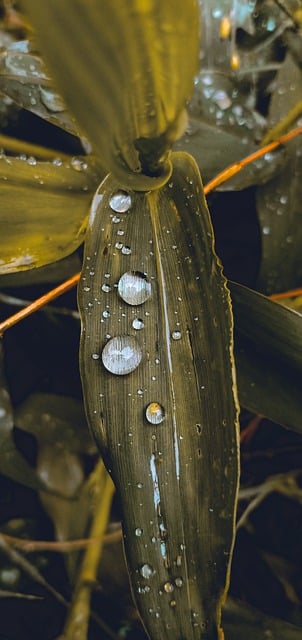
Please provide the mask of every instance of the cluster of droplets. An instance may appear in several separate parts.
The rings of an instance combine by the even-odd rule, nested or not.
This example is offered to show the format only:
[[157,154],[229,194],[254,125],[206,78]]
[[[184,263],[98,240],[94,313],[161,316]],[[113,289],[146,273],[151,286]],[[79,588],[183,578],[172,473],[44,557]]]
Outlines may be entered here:
[[[138,340],[134,335],[118,335],[111,338],[108,333],[109,339],[102,351],[101,356],[97,353],[93,353],[91,357],[95,360],[101,360],[106,370],[112,374],[117,375],[127,375],[135,371],[141,362],[143,357],[142,349]],[[120,278],[117,285],[117,291],[121,300],[130,306],[139,306],[144,304],[152,296],[152,289],[151,284],[146,275],[139,271],[127,271]],[[118,190],[109,198],[109,205],[114,214],[112,218],[113,223],[120,222],[119,214],[125,214],[131,210],[132,202],[131,195],[123,190]],[[165,415],[165,410],[159,403],[154,401],[148,404],[145,411],[145,418],[152,425],[157,425],[163,422]],[[145,325],[144,320],[140,317],[135,317],[132,322],[132,328],[138,332],[144,329]],[[104,282],[100,289],[105,293],[111,293],[111,286],[108,282]],[[103,319],[110,318],[110,312],[107,307],[102,314]],[[181,336],[178,331],[176,336],[172,335],[177,341]],[[90,292],[90,286],[84,286],[84,291]],[[122,232],[119,229],[119,236]]]

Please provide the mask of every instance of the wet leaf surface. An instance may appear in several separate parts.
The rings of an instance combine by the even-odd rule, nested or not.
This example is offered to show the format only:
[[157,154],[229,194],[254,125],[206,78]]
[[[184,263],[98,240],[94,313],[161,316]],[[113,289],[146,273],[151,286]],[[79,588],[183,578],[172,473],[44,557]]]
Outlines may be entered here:
[[32,47],[30,41],[17,41],[9,44],[6,49],[2,49],[0,56],[0,88],[2,92],[20,106],[76,136],[80,136],[80,132],[74,117],[69,114],[65,105],[61,97],[54,89],[47,70],[41,57],[32,51]]
[[258,414],[264,415],[273,420],[302,434],[301,421],[301,392],[302,358],[302,316],[298,313],[282,306],[253,291],[234,283],[230,283],[235,323],[235,350],[238,381],[239,398],[241,405]]
[[85,222],[93,192],[99,181],[99,173],[93,162],[88,163],[85,158],[74,157],[69,164],[58,159],[52,162],[41,162],[33,157],[21,159],[2,155],[0,159],[0,169],[2,182],[0,196],[0,273],[4,274],[41,266],[60,259],[74,251],[82,243],[85,233]]
[[[302,187],[302,162],[301,141],[300,137],[288,144],[286,148],[286,158],[283,170],[279,175],[264,186],[259,188],[257,194],[257,207],[262,233],[262,259],[257,288],[267,294],[290,289],[300,285],[302,276],[301,252],[302,240],[302,213],[301,209]],[[295,105],[302,100],[302,70],[294,61],[291,55],[287,54],[285,61],[277,75],[275,82],[275,90],[270,104],[269,121],[272,126],[284,118]]]
[[[231,592],[237,603],[228,601],[224,615],[225,640],[241,639],[243,633],[249,639],[295,640],[301,636],[301,467],[302,463],[301,404],[300,320],[254,293],[231,285],[236,327],[236,358],[241,405],[242,444],[239,522],[232,567]],[[56,535],[73,538],[84,534],[91,497],[89,484],[92,462],[85,443],[70,426],[67,412],[70,396],[82,402],[77,360],[79,324],[72,293],[49,309],[34,316],[5,334],[6,372],[14,411],[18,416],[28,405],[35,417],[24,431],[20,423],[14,430],[15,451],[37,465],[59,491],[60,497],[44,493],[43,508],[37,492],[26,488],[26,468],[19,484],[2,475],[0,496],[1,530],[13,536],[52,541]],[[256,2],[199,2],[202,9],[201,67],[197,77],[188,130],[179,143],[197,158],[205,179],[258,147],[262,135],[283,118],[296,103],[300,89],[301,43],[299,7],[289,0],[281,4],[270,0]],[[274,291],[301,280],[301,255],[297,205],[300,193],[298,164],[301,141],[265,159],[221,188],[230,191],[209,196],[214,221],[217,249],[228,277],[264,291]],[[79,182],[69,190],[65,169],[55,174],[43,193],[43,185],[35,186],[31,166],[13,182],[19,204],[5,191],[8,211],[20,211],[19,244],[25,234],[25,222],[34,202],[36,213],[26,247],[18,244],[15,236],[13,252],[7,259],[21,262],[43,221],[44,236],[37,241],[47,255],[47,233],[42,214],[57,209],[61,216],[53,219],[58,229],[57,246],[49,258],[58,259],[76,245],[72,242],[81,224],[79,199],[82,203],[83,220],[89,207],[88,201],[100,180],[91,178],[91,191],[80,197],[84,176],[78,171]],[[22,138],[33,135],[38,142],[73,155],[83,152],[65,140],[65,111],[50,111],[63,107],[59,97],[54,105],[48,78],[43,83],[41,59],[35,52],[17,50],[12,57],[25,65],[25,85],[8,69],[0,78],[29,111],[22,110],[3,93],[0,108],[7,134]],[[42,595],[42,602],[8,598],[1,600],[1,634],[17,640],[52,640],[63,631],[65,612],[54,600],[45,597],[44,589],[20,571],[17,563],[1,555],[0,588],[4,591]],[[109,625],[128,640],[144,640],[146,636],[131,605],[121,543],[105,547],[102,569],[93,598],[92,610],[105,618]],[[51,281],[59,282],[65,277],[60,260],[48,268],[4,275],[0,282],[7,296],[31,300],[49,290]],[[71,595],[79,552],[62,555],[36,552],[29,558],[59,591]],[[262,234],[264,254],[260,281],[256,282],[260,252],[254,193],[258,192],[261,229],[275,224],[276,234]],[[95,143],[95,121],[101,115],[97,104],[97,114],[87,106],[85,91],[79,92],[72,88],[87,119],[93,112],[90,140]],[[111,93],[102,86],[97,100],[108,99],[110,118],[123,106],[124,87],[118,86],[117,106],[110,108]],[[92,58],[87,79],[93,100],[97,93],[98,57]],[[85,64],[84,42],[76,35],[74,44],[79,76]],[[64,15],[61,3],[55,19],[69,39],[71,10]],[[0,259],[6,250],[2,232],[9,228],[10,218],[6,216],[0,229]],[[111,527],[116,527],[122,513],[119,503],[114,502]],[[9,301],[1,299],[1,317],[7,317],[12,310]],[[44,419],[50,399],[53,406],[49,431]],[[278,215],[277,195],[290,196]],[[89,630],[89,640],[101,637],[93,621]],[[274,419],[275,423],[250,413],[245,407]],[[34,81],[28,64],[36,65],[38,83]],[[16,114],[25,131],[11,126]],[[103,159],[103,138],[98,138],[97,151]],[[74,271],[78,271],[82,253],[76,252]],[[258,608],[250,614],[240,600]],[[62,235],[64,219],[72,235]],[[74,411],[71,422],[77,424],[81,412]],[[9,3],[0,3],[1,18]],[[169,67],[169,57],[163,52],[165,69]],[[73,209],[76,213],[78,226],[73,227]],[[47,395],[44,403],[36,400],[42,393]],[[1,158],[1,171],[5,172],[6,160]],[[57,127],[46,122],[54,116]],[[137,317],[138,326],[149,319]],[[189,504],[196,504],[196,495],[191,496]],[[42,11],[47,4],[35,2]],[[46,125],[42,135],[38,123]],[[26,207],[21,211],[24,191]],[[32,115],[36,105],[40,116]],[[285,240],[294,233],[294,242]],[[141,233],[141,223],[133,233]],[[124,73],[126,90],[129,77]],[[57,51],[60,64],[64,57]]]

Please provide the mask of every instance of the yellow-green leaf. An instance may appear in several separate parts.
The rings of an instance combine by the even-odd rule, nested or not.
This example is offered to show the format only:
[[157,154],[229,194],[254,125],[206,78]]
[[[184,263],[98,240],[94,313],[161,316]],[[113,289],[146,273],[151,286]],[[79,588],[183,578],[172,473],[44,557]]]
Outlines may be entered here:
[[99,173],[92,162],[88,165],[86,159],[76,158],[69,163],[60,161],[48,162],[41,162],[32,157],[24,159],[2,156],[0,162],[1,189],[0,194],[0,274],[38,267],[56,261],[73,252],[83,241],[86,226],[85,222],[93,193],[99,181]]

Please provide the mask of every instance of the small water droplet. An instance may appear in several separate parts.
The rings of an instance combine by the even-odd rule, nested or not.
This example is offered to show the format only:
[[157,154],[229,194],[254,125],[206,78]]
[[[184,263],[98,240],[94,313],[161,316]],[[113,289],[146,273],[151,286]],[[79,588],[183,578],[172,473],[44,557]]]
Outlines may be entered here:
[[172,583],[170,582],[166,582],[164,585],[164,589],[166,593],[170,593],[174,591],[174,587]]
[[125,335],[127,336],[118,336],[111,339],[108,342],[105,346],[102,353],[102,360],[105,367],[111,373],[118,375],[125,375],[135,370],[140,363],[142,358],[142,351],[135,337]]
[[119,229],[117,231],[117,235],[122,236],[123,236],[125,232],[123,231],[125,230]]
[[35,157],[31,156],[29,156],[27,160],[27,164],[33,166],[35,166],[37,163],[37,161]]
[[181,588],[183,585],[183,579],[181,577],[177,577],[175,580],[175,583],[176,587]]
[[139,305],[144,303],[151,295],[151,284],[143,273],[136,271],[130,271],[123,274],[120,279],[118,285],[118,292],[121,298],[127,303],[131,305]]
[[123,243],[119,242],[116,242],[115,244],[115,248],[119,250],[121,250],[123,247]]
[[88,286],[84,286],[83,289],[85,292],[88,292],[92,289]]
[[120,222],[120,218],[117,216],[113,216],[112,218],[112,222],[116,224]]
[[180,331],[173,331],[171,336],[173,340],[177,340],[176,341],[181,339],[182,337],[182,335]]
[[91,357],[93,358],[91,359],[98,360],[100,357],[101,356],[97,353],[93,353]]
[[102,313],[102,315],[105,319],[106,318],[110,317],[110,312],[108,310],[104,310]]
[[112,210],[119,213],[124,213],[128,211],[131,206],[131,197],[126,191],[120,190],[113,195],[112,196],[109,201],[109,204]]
[[88,167],[87,163],[82,160],[82,159],[75,157],[73,157],[71,161],[71,165],[74,170],[80,172],[87,169]]
[[136,330],[140,330],[144,328],[144,323],[142,319],[140,318],[135,318],[132,323],[132,327]]
[[143,532],[144,531],[140,528],[138,526],[135,530],[135,535],[138,537],[142,536]]
[[142,396],[143,394],[143,389],[139,388],[137,391],[137,395]]
[[175,600],[171,600],[170,603],[170,605],[173,609],[176,605],[176,601]]
[[142,482],[138,482],[136,486],[138,486],[136,487],[140,489],[143,488],[143,483]]
[[130,247],[126,245],[125,244],[122,248],[121,253],[124,255],[130,255],[132,251]]
[[109,284],[108,286],[108,284],[104,283],[101,288],[103,292],[107,293],[110,292],[111,288]]
[[146,411],[146,417],[149,423],[154,424],[159,424],[163,421],[165,417],[165,413],[163,408],[160,404],[156,402],[152,402],[147,406]]
[[268,226],[264,226],[262,230],[263,235],[269,235],[270,233],[270,227]]
[[144,579],[149,579],[153,576],[155,572],[153,568],[149,564],[145,563],[147,564],[142,565],[140,569],[140,573]]

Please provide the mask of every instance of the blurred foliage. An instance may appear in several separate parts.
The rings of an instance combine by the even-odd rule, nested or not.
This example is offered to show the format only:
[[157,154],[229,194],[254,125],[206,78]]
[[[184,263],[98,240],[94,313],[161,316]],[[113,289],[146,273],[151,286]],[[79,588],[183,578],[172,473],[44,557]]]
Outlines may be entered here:
[[[251,165],[208,197],[216,236],[216,246],[227,276],[236,283],[230,285],[234,306],[236,351],[242,427],[242,482],[239,505],[239,522],[230,587],[232,598],[226,604],[224,619],[226,640],[241,638],[292,640],[301,637],[302,553],[301,466],[302,462],[301,415],[301,301],[288,301],[291,310],[259,296],[301,286],[301,137],[282,148]],[[92,154],[90,144],[65,106],[32,40],[32,32],[17,3],[0,1],[1,40],[0,63],[0,119],[2,134],[18,143],[13,152],[1,137],[0,178],[0,259],[1,319],[78,269],[82,250],[60,262],[61,258],[76,250],[83,241],[91,197],[103,175],[102,162]],[[9,537],[34,541],[73,540],[88,535],[96,512],[92,479],[97,457],[84,420],[77,359],[79,326],[74,292],[8,332],[3,339],[4,355],[1,361],[0,396],[1,531]],[[188,106],[189,119],[186,133],[174,146],[193,153],[205,181],[232,162],[236,162],[258,148],[264,136],[281,121],[281,132],[301,123],[302,7],[300,0],[215,1],[202,0],[200,70],[195,79],[194,94]],[[28,640],[57,638],[64,626],[66,600],[71,600],[79,566],[79,549],[71,550],[65,555],[35,548],[29,559],[35,574],[1,543],[0,558],[0,607],[3,639]],[[104,619],[92,619],[87,637],[118,637],[143,639],[145,635],[132,606],[120,540],[106,544],[92,599],[92,611]],[[119,531],[120,506],[114,500],[108,532]],[[40,574],[56,592],[48,596],[47,585],[37,579]]]

